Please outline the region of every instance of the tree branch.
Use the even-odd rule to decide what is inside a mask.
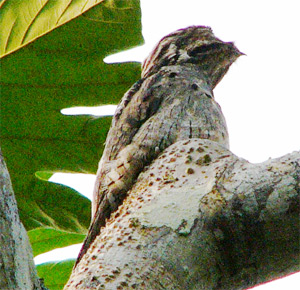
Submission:
[[[11,290],[22,290],[26,289],[39,290],[45,289],[42,282],[37,275],[33,259],[33,256],[27,233],[23,225],[20,221],[17,205],[10,180],[9,174],[0,150],[0,289]]]
[[[217,143],[208,140],[190,139],[177,142],[165,150],[140,176],[124,202],[108,221],[85,255],[73,271],[69,281],[64,289],[132,289],[243,289],[286,274],[299,270],[299,211],[300,151],[258,164],[252,164],[243,159],[239,158]]]

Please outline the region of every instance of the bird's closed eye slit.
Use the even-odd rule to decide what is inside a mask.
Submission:
[[[216,49],[219,49],[222,45],[223,44],[215,43],[211,43],[213,44],[198,46],[192,50],[188,52],[187,51],[188,55],[192,57],[202,53],[204,54]]]
[[[194,83],[193,83],[191,87],[192,87],[193,90],[197,90],[198,89],[198,85]]]
[[[173,78],[177,76],[177,73],[173,72],[168,75],[170,76],[168,77]]]

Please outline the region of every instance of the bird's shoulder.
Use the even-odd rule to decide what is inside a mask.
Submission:
[[[130,143],[137,132],[141,127],[159,108],[161,101],[161,96],[153,92],[156,85],[161,77],[160,74],[138,80],[124,95],[119,104],[115,112],[112,122],[106,141],[106,151],[107,159],[110,160],[116,159],[117,153]]]

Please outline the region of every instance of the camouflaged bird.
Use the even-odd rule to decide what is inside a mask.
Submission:
[[[98,168],[93,200],[93,219],[86,239],[77,260],[77,264],[100,232],[100,228],[104,226],[106,221],[122,202],[133,185],[139,174],[162,152],[169,146],[179,140],[193,138],[209,139],[217,142],[228,148],[229,144],[226,123],[220,108],[214,99],[213,90],[226,73],[232,63],[242,54],[232,42],[223,42],[215,37],[211,29],[203,26],[194,26],[178,30],[168,35],[161,40],[143,63],[142,70],[142,77],[123,97],[117,108],[106,141],[105,149]]]

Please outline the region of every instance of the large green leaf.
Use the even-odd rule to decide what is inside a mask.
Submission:
[[[52,172],[58,171],[69,172],[95,173],[102,152],[106,134],[110,124],[111,118],[96,118],[89,116],[65,116],[60,113],[61,109],[74,106],[93,106],[103,104],[116,104],[128,88],[140,77],[140,63],[108,64],[103,63],[103,57],[142,43],[139,0],[122,1],[117,0],[102,2],[80,16],[39,38],[22,48],[1,59],[1,147],[9,169],[22,220],[28,230],[40,227],[49,227],[59,230],[81,233],[85,232],[90,220],[90,202],[71,188],[38,179],[35,173],[43,171]],[[0,47],[6,47],[5,53],[15,49],[61,24],[57,23],[53,26],[52,18],[63,18],[67,21],[82,13],[82,3],[90,3],[85,0],[67,1],[69,12],[61,8],[66,1],[24,1],[8,0],[1,2],[1,30]],[[46,8],[38,9],[39,13],[35,13],[29,26],[27,19],[25,27],[18,23],[19,30],[9,28],[12,26],[11,19],[21,19],[31,8],[32,3],[44,3]],[[8,46],[7,38],[8,30],[11,34]],[[20,43],[20,38],[27,39]],[[35,23],[40,23],[36,28]],[[43,29],[38,27],[48,27]]]
[[[73,267],[75,260],[68,260],[60,262],[48,263],[47,263],[39,265],[37,267],[38,276],[44,279],[45,286],[49,289],[52,290],[61,290],[68,280],[69,277]]]

